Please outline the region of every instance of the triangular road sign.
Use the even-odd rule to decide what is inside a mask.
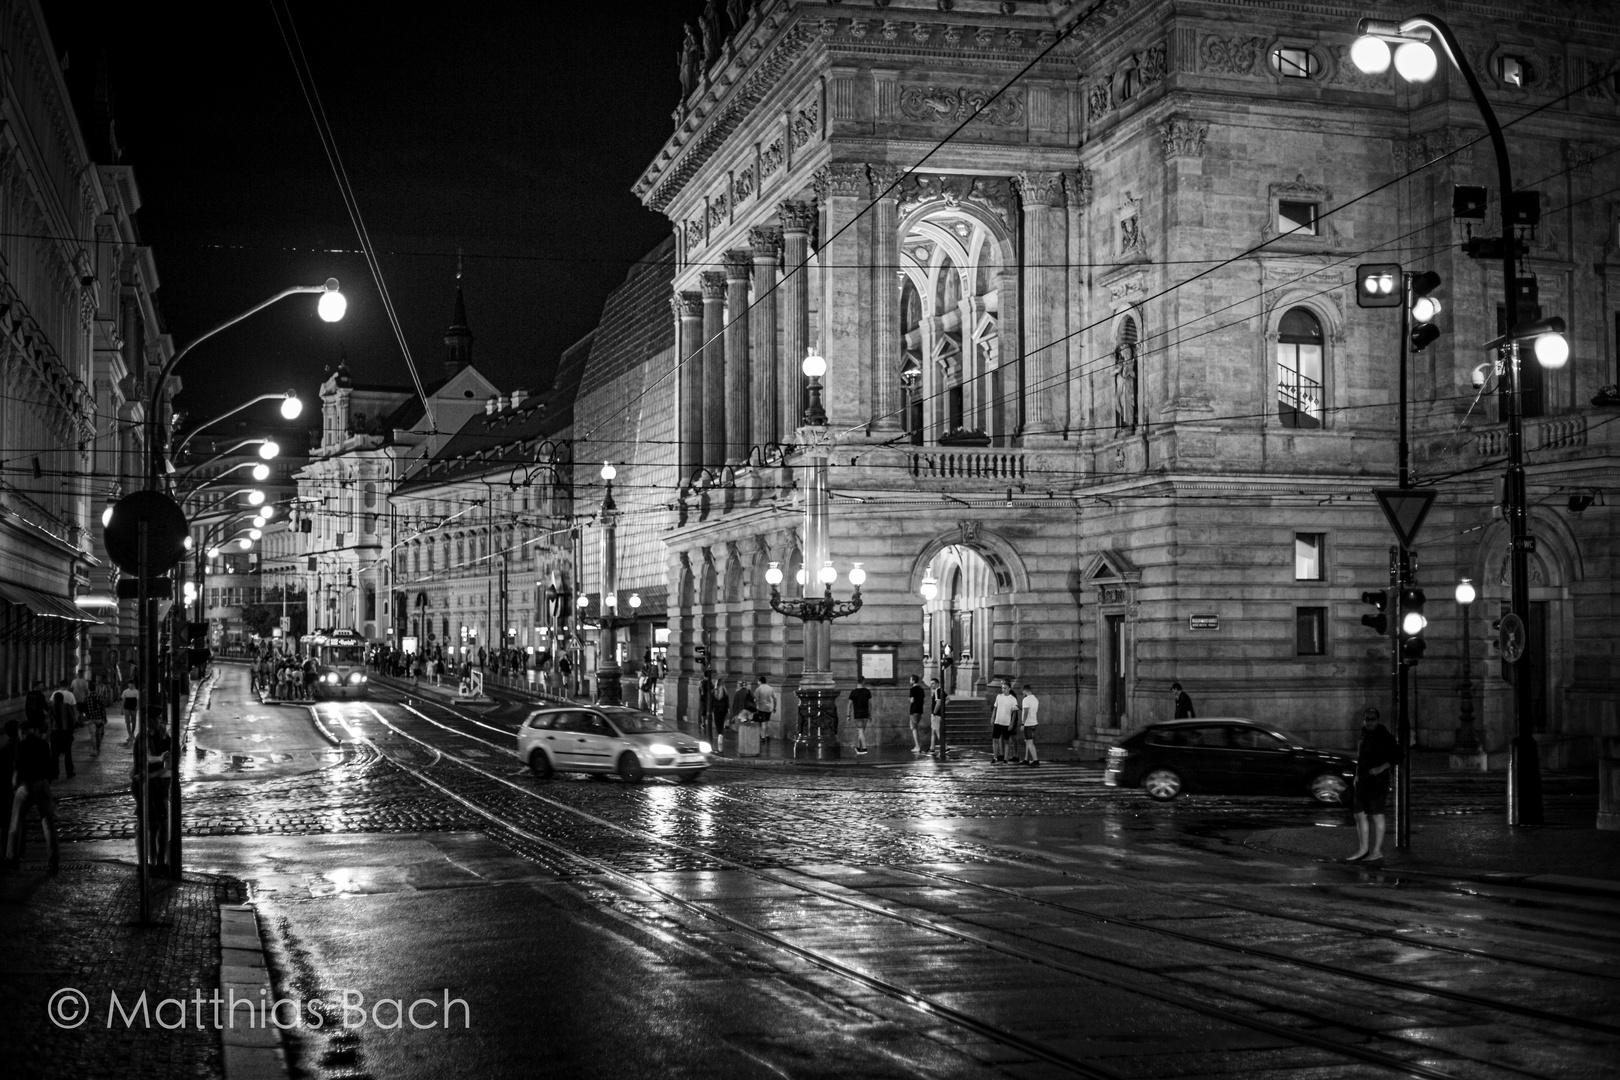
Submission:
[[[1435,492],[1431,489],[1375,489],[1374,493],[1401,547],[1410,548],[1435,498]]]

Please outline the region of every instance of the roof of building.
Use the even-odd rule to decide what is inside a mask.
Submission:
[[[589,360],[579,378],[578,395],[585,395],[609,385],[621,376],[645,363],[648,358],[675,345],[674,321],[669,306],[675,271],[675,244],[672,236],[667,238],[632,267],[623,283],[610,294],[604,306],[591,348]]]

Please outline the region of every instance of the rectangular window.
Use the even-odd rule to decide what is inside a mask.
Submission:
[[[1295,580],[1300,581],[1324,581],[1325,533],[1295,533]]]
[[[1274,52],[1276,65],[1280,74],[1286,78],[1308,79],[1311,74],[1311,58],[1309,52],[1302,48],[1280,47]]]
[[[1326,619],[1326,607],[1296,607],[1296,655],[1305,656],[1325,655]]]
[[[1287,200],[1278,200],[1278,232],[1285,235],[1295,233],[1314,236],[1318,231],[1318,204],[1314,202]]]

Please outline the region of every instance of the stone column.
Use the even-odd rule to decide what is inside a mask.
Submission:
[[[870,420],[869,384],[871,317],[868,305],[871,221],[862,215],[870,188],[865,165],[835,162],[820,169],[812,179],[825,211],[819,253],[822,285],[819,334],[811,334],[828,364],[822,397],[829,422],[835,430],[868,424]]]
[[[750,313],[749,327],[751,336],[750,363],[752,370],[751,442],[761,446],[782,440],[779,422],[779,365],[777,331],[777,305],[780,299],[776,292],[778,251],[781,243],[781,230],[767,227],[754,227],[749,233],[754,265],[753,291],[757,303]]]
[[[871,348],[871,429],[888,435],[902,430],[904,423],[899,379],[901,356],[898,308],[900,281],[898,222],[897,208],[899,189],[889,190],[904,172],[900,166],[872,165],[869,170],[875,203],[873,208],[871,277],[869,281],[872,343]]]
[[[702,377],[702,466],[716,472],[724,465],[726,432],[725,417],[725,363],[723,306],[725,294],[726,276],[723,272],[705,271],[700,274],[702,306],[702,330],[703,346],[701,367]]]
[[[786,438],[800,426],[803,409],[803,385],[802,364],[808,345],[808,236],[814,222],[815,212],[813,205],[804,202],[784,201],[779,209],[784,249],[784,278],[781,284],[782,349],[779,358],[778,379],[779,413],[778,430],[780,437]]]
[[[731,250],[724,254],[727,317],[725,326],[724,361],[726,461],[729,465],[746,460],[750,444],[751,381],[749,284],[753,263],[751,251]]]
[[[1064,371],[1065,347],[1056,341],[1064,335],[1063,300],[1066,230],[1061,173],[1054,172],[1027,172],[1017,175],[1016,184],[1022,203],[1027,325],[1022,328],[1025,431],[1033,437],[1060,436],[1068,425],[1067,383]],[[1003,341],[1003,358],[1017,355],[1018,341]],[[1001,300],[1004,311],[1017,299],[1004,293]]]
[[[703,432],[702,364],[699,352],[702,342],[702,295],[693,291],[682,291],[671,300],[679,320],[678,356],[680,363],[677,374],[678,420],[678,487],[683,488],[690,483],[693,475],[702,464]]]

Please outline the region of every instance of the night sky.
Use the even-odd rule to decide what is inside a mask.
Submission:
[[[702,2],[587,3],[425,5],[292,5],[293,17],[414,358],[425,382],[442,376],[443,334],[452,313],[458,247],[465,249],[465,288],[476,366],[503,389],[543,387],[561,352],[593,326],[607,294],[668,231],[664,218],[642,208],[629,189],[669,135],[679,92],[676,59],[683,21],[696,20]],[[292,297],[204,344],[183,361],[180,405],[200,420],[261,392],[295,388],[308,399],[345,350],[355,381],[408,385],[406,361],[389,328],[270,4],[104,5],[45,0],[47,18],[87,130],[94,122],[84,111],[103,56],[108,66],[117,138],[142,194],[140,237],[155,250],[162,315],[177,346],[287,286],[338,277],[350,302],[348,317],[334,326],[318,321],[313,297]],[[259,407],[266,425],[276,414],[268,403]]]

